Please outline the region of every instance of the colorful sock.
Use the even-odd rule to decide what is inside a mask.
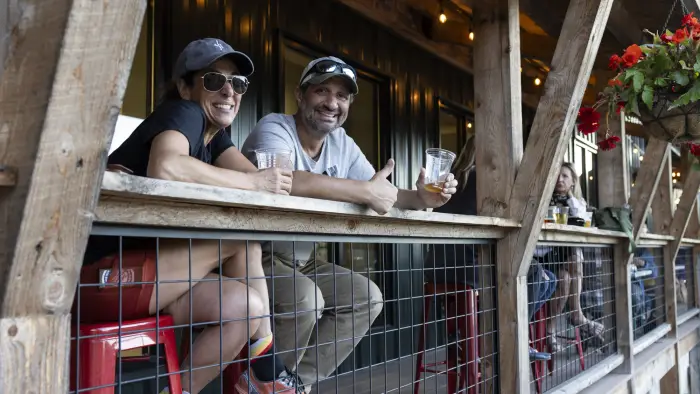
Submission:
[[[285,367],[282,361],[276,354],[274,345],[273,336],[269,336],[255,340],[251,340],[249,347],[251,362],[251,368],[258,380],[269,382],[275,380],[281,373],[285,371]]]

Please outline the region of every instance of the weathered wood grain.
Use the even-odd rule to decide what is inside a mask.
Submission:
[[[3,328],[0,334],[3,364],[0,386],[0,393],[62,393],[67,391],[67,367],[69,316],[82,259],[96,204],[107,152],[121,104],[146,6],[146,0],[95,1],[89,0],[12,0],[16,13],[1,30],[5,52],[0,84],[0,163],[18,169],[15,186],[0,188],[0,314]]]
[[[598,176],[597,178],[598,202],[599,207],[620,207],[627,203],[629,196],[629,168],[625,155],[627,151],[626,145],[627,141],[624,120],[624,115],[622,113],[619,121],[611,122],[610,127],[612,133],[621,137],[621,142],[617,148],[609,151],[599,150],[596,155]]]
[[[652,198],[651,210],[652,220],[652,227],[650,230],[658,234],[668,234],[673,216],[673,191],[671,178],[672,168],[672,159],[670,153],[666,160],[662,165],[659,181],[655,194]]]

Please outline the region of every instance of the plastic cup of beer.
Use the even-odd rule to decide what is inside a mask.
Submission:
[[[568,219],[569,207],[561,207],[560,206],[559,211],[556,215],[556,220],[557,224],[562,224],[566,225],[568,223]]]
[[[276,168],[287,169],[292,169],[291,158],[291,150],[271,148],[266,149],[259,149],[255,151],[258,169]]]
[[[545,219],[545,223],[556,223],[556,215],[558,212],[558,208],[555,206],[549,206],[548,209]]]
[[[454,160],[456,156],[455,153],[443,149],[435,148],[426,149],[426,162],[425,189],[431,192],[437,193],[441,193],[451,169]]]

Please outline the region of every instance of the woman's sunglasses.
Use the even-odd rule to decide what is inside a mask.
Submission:
[[[245,94],[248,88],[249,82],[245,76],[235,75],[229,76],[216,72],[208,72],[202,76],[203,84],[204,89],[210,92],[219,92],[225,85],[228,81],[230,83],[235,93],[241,95]]]
[[[354,68],[348,65],[343,63],[339,63],[332,60],[322,60],[315,64],[307,73],[302,80],[305,80],[309,75],[313,73],[322,74],[334,73],[335,74],[343,74],[349,77],[354,81],[356,81],[356,72]]]

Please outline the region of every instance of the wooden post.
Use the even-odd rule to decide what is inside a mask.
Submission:
[[[616,316],[617,345],[619,353],[624,356],[624,363],[616,369],[615,373],[628,374],[633,373],[634,367],[632,345],[634,340],[631,301],[631,278],[629,272],[629,240],[615,245],[613,258],[615,287],[614,292],[614,305]],[[611,124],[611,133],[621,136],[621,143],[618,148],[608,151],[599,150],[597,155],[599,202],[600,207],[621,207],[628,203],[629,195],[629,170],[626,157],[627,149],[627,143],[624,118],[624,113],[621,113],[620,120]]]
[[[667,320],[671,327],[669,337],[678,340],[678,321],[675,274],[675,263],[680,245],[691,215],[697,205],[697,195],[700,188],[700,172],[690,170],[685,175],[683,192],[672,219],[669,231],[669,235],[673,236],[673,240],[664,247],[664,294]],[[677,392],[680,386],[679,359],[678,350],[676,345],[675,354],[676,362],[661,381],[662,392]]]
[[[509,197],[501,201],[505,187],[500,185],[498,192],[490,195],[493,200],[487,200],[482,193],[478,198],[481,209],[509,212],[510,217],[522,223],[522,228],[513,231],[497,244],[499,333],[501,393],[528,393],[530,389],[529,361],[526,347],[528,335],[527,296],[527,270],[543,223],[542,218],[547,207],[567,144],[571,138],[575,120],[590,74],[611,7],[612,0],[582,0],[570,3],[552,62],[552,70],[547,79],[524,155]],[[498,131],[493,140],[508,145],[515,134]],[[514,60],[500,77],[517,86],[521,82],[512,80]],[[486,158],[477,156],[477,171],[483,171],[478,165],[492,166]],[[501,39],[484,45],[491,48],[503,48]],[[498,151],[510,153],[511,146],[498,145]],[[509,4],[509,15],[518,14]],[[509,176],[508,172],[499,174],[499,180]],[[517,349],[516,356],[512,357],[513,349]],[[477,33],[477,37],[484,37],[484,33]],[[509,35],[516,34],[512,27]],[[511,119],[512,125],[520,120]],[[508,16],[511,21],[518,16]],[[483,103],[476,102],[478,109]],[[511,167],[518,164],[510,161]],[[499,206],[503,202],[507,202],[506,206]],[[517,26],[514,20],[510,26]],[[481,79],[477,73],[475,80]]]
[[[671,176],[672,169],[671,156],[669,152],[667,159],[663,162],[659,176],[659,183],[657,187],[656,192],[652,199],[652,227],[650,231],[656,234],[667,234],[670,228],[671,222],[673,215],[673,196]]]
[[[476,2],[474,8],[475,36],[484,38],[475,41],[474,60],[476,147],[477,195],[479,215],[505,217],[509,215],[508,202],[522,155],[522,133],[519,0],[490,0]],[[527,361],[527,331],[515,336],[498,329],[498,349],[492,349],[493,341],[485,341],[484,354],[493,354],[498,350],[498,365],[484,366],[482,381],[492,383],[493,372],[503,376],[518,376],[520,381],[513,379],[500,379],[500,392],[529,392],[529,365]],[[515,273],[504,259],[509,253],[500,249],[505,245],[498,243],[496,249],[496,261],[486,260],[481,264],[495,263],[496,284],[498,305],[497,311],[499,327],[510,322],[512,312],[516,302],[521,302],[522,310],[527,311],[527,294],[525,286],[503,286],[504,283],[516,283]],[[503,370],[504,360],[521,359],[518,371]],[[489,324],[489,319],[481,319],[484,323],[481,328],[483,334],[493,332],[495,327]],[[527,322],[527,314],[523,313],[518,319]],[[494,273],[487,267],[483,272]],[[482,392],[490,392],[487,386]]]
[[[0,33],[11,31],[5,57],[0,62],[0,164],[17,169],[16,186],[0,188],[0,354],[0,393],[63,393],[67,391],[70,311],[101,182],[108,149],[126,85],[146,5],[145,0],[99,1],[87,0],[10,0],[16,7],[16,18],[0,29]]]
[[[642,228],[646,218],[661,177],[663,172],[662,169],[667,162],[670,144],[668,142],[659,140],[655,138],[650,138],[644,154],[644,160],[641,165],[635,181],[636,186],[632,191],[630,197],[629,204],[632,210],[633,233],[635,241],[639,240]]]
[[[624,113],[621,112],[620,120],[610,124],[612,134],[619,135],[621,139],[621,142],[617,149],[607,151],[599,150],[596,156],[598,172],[598,185],[599,207],[621,207],[627,203],[629,198],[629,170],[626,157],[627,147],[627,143],[624,119]]]

